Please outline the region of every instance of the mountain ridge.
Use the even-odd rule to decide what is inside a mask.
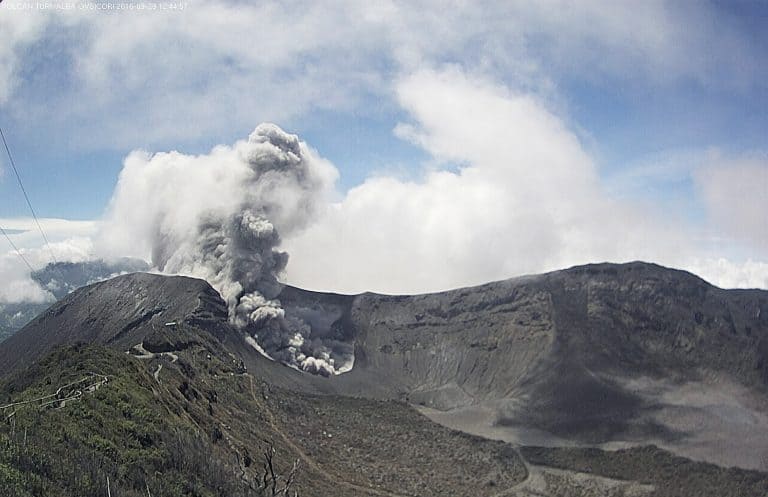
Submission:
[[[429,418],[454,430],[522,445],[622,448],[646,458],[630,447],[654,444],[678,455],[728,466],[768,471],[768,375],[768,292],[761,290],[722,290],[689,273],[646,263],[596,264],[436,293],[411,296],[366,293],[358,295],[326,294],[286,286],[279,297],[287,316],[302,320],[319,335],[354,342],[355,364],[350,372],[328,378],[310,375],[268,360],[228,323],[227,309],[217,292],[202,280],[139,273],[120,277],[74,291],[0,346],[0,375],[22,370],[59,347],[85,340],[148,361],[161,379],[170,367],[195,377],[205,368],[204,353],[214,357],[235,375],[249,374],[284,401],[269,408],[282,416],[291,441],[296,439],[290,420],[303,418],[302,426],[315,422],[299,416],[307,410],[327,413],[323,430],[336,429],[345,412],[337,406],[363,403],[351,409],[362,412],[373,402],[395,402],[418,407]],[[349,469],[357,459],[334,458],[335,463]],[[302,451],[317,452],[319,446],[310,441]]]

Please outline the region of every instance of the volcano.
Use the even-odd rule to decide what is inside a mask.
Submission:
[[[113,381],[65,402],[54,412],[26,403],[27,443],[70,455],[75,448],[88,455],[89,478],[71,479],[65,469],[46,471],[11,458],[6,463],[21,475],[4,483],[15,491],[35,480],[42,495],[84,495],[99,488],[106,476],[134,495],[178,495],[185,483],[200,490],[188,495],[270,495],[267,480],[289,485],[303,495],[681,495],[767,495],[768,479],[768,291],[720,289],[687,272],[638,262],[626,264],[596,264],[433,294],[409,296],[328,294],[286,286],[278,297],[287,316],[301,319],[317,334],[354,345],[354,365],[349,372],[328,377],[310,375],[268,359],[250,338],[229,324],[226,304],[206,281],[141,273],[125,275],[73,291],[0,345],[0,372],[6,380],[1,394],[12,404],[58,388],[64,378],[82,376],[89,366]],[[76,427],[89,426],[107,444],[139,444],[136,454],[155,451],[166,459],[136,458],[97,444]],[[174,463],[183,449],[191,459],[208,454],[215,470],[208,474],[192,461]],[[99,424],[92,421],[121,402],[121,394],[132,401]],[[63,441],[35,428],[49,425],[72,435]],[[18,443],[19,427],[7,425],[2,433],[9,444]],[[279,457],[277,477],[262,463]],[[117,429],[124,421],[142,433]],[[173,443],[166,431],[183,434]],[[150,418],[156,429],[143,433]]]

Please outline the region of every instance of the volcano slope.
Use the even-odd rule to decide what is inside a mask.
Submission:
[[[280,297],[287,313],[304,319],[316,334],[355,342],[354,370],[331,379],[307,375],[267,360],[228,325],[225,305],[208,283],[188,278],[138,274],[123,276],[73,292],[0,346],[0,372],[6,380],[0,391],[6,421],[0,429],[0,495],[104,495],[107,475],[118,495],[207,495],[264,495],[287,484],[294,462],[300,467],[290,485],[302,495],[478,496],[577,495],[767,495],[768,483],[765,468],[768,300],[764,291],[721,291],[690,274],[641,263],[622,265],[595,265],[431,295],[401,296],[323,294],[286,287]],[[637,446],[652,443],[720,466],[683,459],[661,449]],[[265,469],[266,454],[273,454],[278,479]],[[413,404],[442,426],[415,411]],[[92,388],[102,376],[110,380]]]
[[[767,470],[768,462],[768,292],[757,290],[721,290],[691,274],[645,263],[599,264],[436,294],[413,296],[362,295],[348,299],[342,313],[338,299],[286,288],[281,299],[289,315],[294,307],[339,314],[339,326],[355,338],[355,368],[349,373],[333,379],[338,392],[404,400],[421,407],[433,419],[460,430],[519,443],[549,445],[578,444],[614,448],[651,442],[687,456],[720,464]]]
[[[335,395],[311,393],[317,380],[263,359],[252,372],[246,370],[241,352],[254,350],[228,325],[225,305],[208,283],[188,278],[133,274],[88,287],[69,295],[0,346],[5,382],[0,391],[4,424],[0,424],[0,496],[105,496],[108,477],[114,496],[249,496],[272,495],[285,495],[336,496],[489,496],[518,485],[528,474],[517,451],[507,444],[457,432],[433,423],[403,402],[344,398]],[[301,385],[298,392],[283,385]]]
[[[112,261],[96,260],[77,263],[67,262],[61,262],[51,263],[39,270],[32,272],[30,276],[52,299],[60,299],[77,288],[123,274],[141,271],[146,271],[150,269],[147,263],[139,259],[127,258],[121,258]],[[47,300],[43,302],[20,302],[14,303],[0,302],[0,342],[17,331],[50,306],[52,302]]]

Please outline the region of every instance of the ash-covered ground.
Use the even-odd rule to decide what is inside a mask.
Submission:
[[[154,383],[171,382],[173,398],[156,393],[175,412],[186,411],[217,440],[230,440],[215,451],[225,468],[253,483],[259,470],[237,464],[265,432],[309,468],[301,487],[315,495],[644,495],[665,496],[740,495],[762,497],[768,490],[768,476],[765,472],[766,396],[768,373],[768,291],[721,291],[691,274],[642,263],[593,265],[437,294],[410,296],[324,294],[287,287],[276,297],[287,318],[298,315],[307,326],[306,333],[330,333],[354,347],[354,367],[343,375],[315,376],[269,359],[249,343],[249,334],[232,324],[229,305],[209,283],[193,278],[140,274],[122,276],[72,292],[0,346],[0,374],[23,374],[58,347],[84,341],[117,351],[142,365]]]

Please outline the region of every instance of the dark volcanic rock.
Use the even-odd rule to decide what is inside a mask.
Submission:
[[[211,335],[251,373],[273,385],[298,391],[404,401],[448,413],[440,421],[466,431],[517,441],[520,430],[534,430],[542,436],[582,443],[651,442],[719,463],[761,468],[768,464],[768,294],[760,290],[722,290],[689,273],[643,263],[620,264],[598,264],[434,294],[406,296],[324,294],[286,287],[280,297],[288,315],[300,317],[310,325],[314,334],[355,341],[355,366],[351,372],[327,379],[311,376],[268,361],[227,324],[226,308],[217,293],[205,281],[141,274],[123,276],[73,292],[0,346],[0,374],[28,364],[57,345],[83,341],[110,345],[124,351],[140,343],[151,352],[168,352],[183,349]]]
[[[589,265],[539,276],[521,278],[436,294],[412,296],[361,295],[354,299],[347,321],[356,338],[356,367],[347,377],[375,375],[393,391],[407,392],[410,400],[441,408],[457,407],[480,399],[521,396],[534,389],[539,393],[539,402],[555,402],[563,411],[577,414],[591,405],[601,409],[600,401],[631,409],[632,400],[618,391],[608,378],[615,375],[660,377],[684,380],[700,369],[723,372],[750,386],[764,390],[768,384],[768,357],[765,344],[768,339],[768,292],[757,290],[721,290],[688,273],[642,263]],[[569,398],[580,398],[585,406],[570,402]]]
[[[768,292],[760,290],[722,290],[689,273],[643,263],[598,264],[429,295],[393,296],[366,294],[344,301],[343,324],[355,338],[356,362],[353,371],[329,381],[339,393],[404,400],[436,409],[458,413],[454,427],[482,434],[492,427],[494,436],[516,440],[514,433],[533,428],[553,437],[554,441],[565,439],[588,443],[653,441],[688,454],[722,463],[764,468],[768,465],[768,437],[762,434],[768,426]],[[302,305],[298,295],[305,295],[321,308],[323,300],[316,294],[291,292],[285,306]],[[475,408],[477,416],[489,410],[495,413],[491,426],[481,426],[469,416]],[[333,305],[341,305],[337,295]]]
[[[4,340],[30,322],[33,318],[47,309],[55,300],[60,299],[78,288],[114,277],[120,274],[150,270],[149,265],[142,260],[133,258],[121,258],[113,260],[95,260],[83,262],[59,262],[49,264],[43,268],[32,273],[31,278],[53,297],[41,303],[24,302],[18,303],[0,303],[0,341]]]
[[[118,277],[80,289],[68,295],[32,321],[22,330],[3,342],[0,348],[0,373],[4,374],[32,363],[58,346],[83,342],[109,345],[121,350],[126,350],[146,339],[157,341],[159,334],[177,335],[180,342],[186,339],[179,334],[178,327],[165,323],[210,322],[212,330],[217,330],[227,319],[226,310],[217,292],[205,281],[183,277],[169,277],[143,273],[136,273]]]

